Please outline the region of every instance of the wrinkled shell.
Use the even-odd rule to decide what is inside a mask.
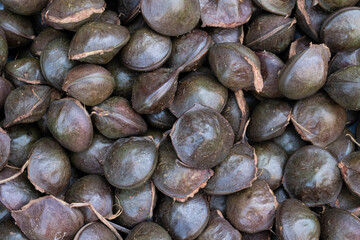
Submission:
[[[29,156],[30,162],[28,168],[28,178],[38,191],[51,195],[56,195],[60,193],[66,187],[70,180],[71,172],[71,167],[69,159],[67,154],[63,148],[52,138],[42,138],[35,143],[32,151]]]
[[[240,1],[236,0],[220,0],[216,1],[208,0],[199,0],[201,9],[201,13],[202,27],[210,26],[214,27],[233,28],[244,24],[249,21],[252,13],[252,9],[253,5],[251,0],[244,0]]]
[[[272,191],[264,180],[256,180],[251,187],[244,190],[228,196],[226,204],[226,214],[229,221],[234,227],[240,231],[249,233],[253,233],[261,231],[270,229],[273,224],[275,215],[275,211],[278,205],[275,197]]]
[[[141,0],[140,3],[141,11],[145,21],[152,29],[163,35],[168,36],[177,36],[182,35],[190,31],[195,28],[199,21],[200,17],[200,5],[198,0]]]
[[[151,219],[153,215],[153,211],[157,200],[156,190],[152,182],[149,181],[137,188],[128,190],[122,189],[116,189],[115,194],[115,198],[118,202],[115,203],[120,205],[119,207],[115,207],[115,211],[121,210],[121,214],[116,220],[121,226],[132,227],[144,221]]]
[[[328,151],[322,148],[310,145],[312,146],[305,146],[294,153],[289,159],[284,170],[283,183],[286,190],[289,193],[290,197],[297,198],[309,206],[320,206],[334,201],[340,192],[342,185],[341,175],[339,170],[337,167],[337,161]]]
[[[76,233],[82,226],[84,222],[84,218],[79,210],[71,208],[69,204],[52,196],[47,196],[32,201],[21,209],[16,211],[12,211],[12,216],[23,233],[30,239],[56,239],[71,240]]]
[[[120,58],[124,66],[128,67],[130,69],[138,71],[151,71],[156,69],[162,66],[169,57],[172,49],[172,43],[170,38],[159,34],[155,32],[148,28],[140,28],[131,33],[131,37],[128,43],[122,49],[120,53]]]
[[[211,168],[222,162],[230,151],[234,141],[234,133],[229,123],[219,113],[212,109],[195,103],[195,106],[182,115],[175,123],[170,134],[173,145],[180,160],[188,166],[200,169],[206,169]]]
[[[41,85],[24,85],[13,90],[8,96],[5,102],[4,109],[5,114],[6,118],[3,124],[5,128],[15,124],[24,123],[29,123],[37,121],[41,118],[46,111],[49,105],[50,99],[51,88],[47,86]]]
[[[322,147],[326,146],[337,139],[341,135],[346,123],[346,113],[345,109],[338,105],[325,95],[321,93],[320,93],[298,101],[295,105],[291,116],[291,120],[303,140],[309,141],[313,144]]]
[[[160,202],[157,213],[157,217],[159,224],[165,228],[169,233],[172,239],[196,239],[205,228],[208,222],[210,213],[208,203],[205,199],[201,194],[198,194],[194,196],[194,198],[190,199],[186,202],[182,203],[173,201],[171,198],[165,198]]]
[[[115,87],[115,83],[114,78],[110,72],[101,66],[89,64],[83,64],[85,65],[80,65],[73,68],[69,71],[65,79],[62,88],[67,94],[77,99],[83,103],[88,106],[94,106],[101,103],[109,97],[112,93]]]
[[[132,189],[140,186],[150,178],[156,167],[158,156],[157,147],[156,149],[155,143],[151,137],[133,137],[129,138],[121,138],[114,143],[109,150],[104,165],[105,176],[109,183],[114,186],[121,189]]]
[[[87,175],[73,182],[68,190],[65,195],[65,201],[69,203],[91,203],[94,208],[104,217],[108,217],[112,215],[113,197],[110,186],[103,177],[96,175]],[[83,214],[85,222],[89,222],[96,221],[98,218],[94,212],[87,207],[82,207],[84,208],[79,208]]]
[[[66,99],[56,100],[51,103],[47,112],[48,124],[49,130],[56,140],[64,147],[74,152],[81,152],[87,149],[91,144],[93,136],[93,128],[90,117],[88,113],[85,108],[81,105],[79,101],[74,99],[68,98],[64,98]]]
[[[76,31],[79,27],[87,22],[92,19],[99,17],[104,10],[106,5],[104,0],[52,0],[42,12],[42,20],[47,24],[51,26],[56,29],[64,29],[72,31]]]
[[[94,123],[95,127],[105,136],[112,139],[117,139],[121,137],[124,137],[136,135],[140,135],[146,132],[147,126],[145,122],[141,116],[132,109],[129,101],[124,98],[117,96],[109,98],[99,105],[93,108],[92,116]]]

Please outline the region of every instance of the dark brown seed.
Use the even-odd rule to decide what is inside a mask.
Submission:
[[[119,0],[115,1],[112,1],[107,4],[113,4],[115,5],[114,8],[117,12],[120,18],[121,22],[124,22],[122,23],[126,24],[132,21],[140,12],[140,0]]]
[[[341,135],[346,123],[346,113],[345,109],[335,103],[328,97],[322,93],[319,93],[296,102],[291,116],[291,120],[302,139],[308,141],[317,146],[324,147],[337,139]]]
[[[65,201],[69,203],[91,203],[94,208],[104,217],[110,217],[112,214],[113,201],[113,197],[110,186],[103,177],[96,175],[86,175],[73,183],[68,190],[65,195]],[[85,222],[89,222],[96,221],[98,218],[92,210],[88,207],[84,207],[79,209],[83,214]]]
[[[127,190],[123,189],[116,189],[115,194],[115,199],[117,199],[115,203],[119,205],[118,207],[115,207],[115,211],[121,210],[120,216],[114,221],[118,222],[121,226],[129,227],[133,227],[138,224],[144,221],[151,219],[153,216],[153,211],[155,207],[157,199],[156,188],[150,180],[139,187],[134,189]]]
[[[326,211],[320,218],[321,230],[321,235],[320,240],[327,240],[350,239],[360,239],[360,222],[359,218],[344,210],[340,209],[331,209]]]
[[[305,35],[301,37],[292,42],[288,51],[288,59],[292,58],[293,57],[301,52],[306,50],[310,47],[311,43],[311,39],[310,39]]]
[[[163,36],[155,32],[148,28],[141,28],[136,30],[131,34],[131,38],[127,44],[123,47],[120,53],[120,60],[122,61],[123,65],[130,69],[138,71],[151,71],[156,69],[162,66],[166,61],[169,57],[171,53],[172,47],[171,39],[169,37]]]
[[[201,169],[206,169],[211,168],[223,161],[230,151],[234,141],[234,135],[230,124],[219,113],[212,109],[196,103],[195,106],[183,114],[175,123],[170,134],[174,148],[180,160],[190,167]]]
[[[10,142],[11,140],[8,134],[1,128],[0,129],[0,171],[5,167],[8,162],[8,161],[10,154]]]
[[[343,8],[331,14],[325,21],[322,26],[320,30],[320,37],[321,41],[325,43],[329,47],[332,52],[337,52],[347,50],[352,50],[356,49],[360,47],[360,7],[346,7],[348,8]]]
[[[17,88],[12,91],[8,96],[5,102],[4,109],[5,115],[6,117],[3,123],[4,127],[8,127],[15,124],[24,123],[29,123],[37,121],[41,118],[46,111],[49,105],[50,99],[51,88],[47,86],[41,85],[25,85]]]
[[[112,59],[129,40],[130,36],[129,31],[125,27],[117,25],[107,23],[97,22],[91,22],[81,27],[76,33],[71,41],[69,49],[69,59],[76,60],[89,63],[98,64],[106,64],[112,60]]]
[[[360,64],[355,66],[351,66],[343,68],[332,74],[330,76],[324,87],[324,89],[334,101],[344,108],[355,111],[360,110],[360,95],[359,93],[360,89],[359,85],[360,81]]]
[[[38,198],[41,194],[35,190],[24,174],[22,174],[14,179],[5,183],[0,184],[0,201],[7,209],[12,210],[17,210],[24,206],[31,200]],[[0,173],[0,180],[6,179],[16,174],[18,170],[6,167]]]
[[[243,26],[238,26],[240,27],[230,28],[212,28],[208,29],[214,43],[233,42],[240,42],[241,44],[243,43],[244,33]]]
[[[109,183],[114,186],[121,189],[131,189],[139,187],[149,179],[155,170],[158,158],[158,152],[155,143],[151,137],[132,137],[130,138],[121,138],[114,143],[109,150],[104,165],[105,176]]]
[[[42,12],[42,21],[56,29],[64,29],[72,31],[76,31],[80,26],[93,19],[97,18],[104,12],[105,8],[105,1],[103,0],[52,0]]]
[[[293,18],[287,18],[273,14],[266,14],[255,18],[249,25],[249,30],[245,37],[245,45],[250,48],[254,50],[260,51],[265,50],[273,53],[278,54],[282,52],[290,45],[294,35],[295,30],[295,26],[296,20]]]
[[[205,228],[208,222],[210,213],[208,203],[201,194],[194,195],[194,197],[183,203],[178,202],[174,201],[170,198],[166,197],[159,203],[157,214],[157,220],[159,224],[165,228],[173,239],[185,240],[188,239],[196,239],[201,233]]]
[[[296,2],[296,0],[277,0],[273,1],[263,0],[254,0],[254,3],[260,7],[261,8],[268,12],[281,15],[287,16],[291,15],[292,10],[295,6]]]
[[[283,202],[287,199],[289,199],[289,196],[285,189],[284,189],[282,185],[281,187],[277,188],[274,192],[275,195],[278,203],[282,203]]]
[[[2,0],[1,2],[5,7],[7,9],[17,14],[22,15],[30,15],[38,12],[42,10],[46,5],[48,1],[49,0],[36,0],[32,1],[22,0]]]
[[[115,87],[115,83],[114,78],[110,72],[106,69],[100,66],[91,64],[82,64],[71,69],[68,73],[64,81],[62,88],[67,94],[77,99],[83,103],[88,106],[94,106],[101,103],[109,97],[112,93]]]
[[[360,152],[354,152],[349,154],[349,155],[342,159],[338,165],[341,171],[342,176],[346,184],[351,192],[356,195],[360,197],[360,184],[359,186],[360,180],[360,169],[359,165],[360,161]]]
[[[195,72],[186,76],[179,81],[177,89],[174,100],[171,105],[169,109],[176,117],[180,117],[184,113],[194,106],[197,103],[212,108],[218,112],[222,111],[226,103],[228,95],[228,91],[223,85],[219,83],[213,75],[200,73]]]
[[[283,97],[283,95],[280,91],[278,85],[278,77],[279,71],[283,68],[284,64],[283,61],[274,54],[270,52],[263,51],[261,52],[256,52],[257,57],[258,56],[260,63],[261,69],[261,73],[263,80],[263,88],[258,94],[263,97],[270,98],[279,98]]]
[[[332,59],[329,64],[329,74],[331,74],[341,69],[349,66],[360,65],[360,48],[357,49],[353,51],[346,51],[338,52]]]
[[[121,96],[129,100],[131,99],[132,92],[132,88],[136,78],[138,77],[139,73],[131,70],[123,66],[122,65],[120,61],[119,61],[115,58],[114,60],[109,63],[106,67],[112,74],[114,76],[115,84],[114,95]]]
[[[11,83],[11,82],[2,77],[0,77],[0,109],[2,109],[4,107],[5,103],[5,101],[7,97],[14,88],[14,87]]]
[[[242,239],[240,240],[270,240],[273,235],[272,236],[272,232],[268,231],[260,231],[262,232],[254,233],[242,233]]]
[[[342,134],[333,142],[324,148],[334,155],[333,156],[337,159],[338,163],[339,162],[345,157],[349,154],[355,151],[355,143],[350,139],[354,137],[353,136],[350,130],[346,128],[345,128]]]
[[[153,72],[144,73],[139,76],[136,80],[133,86],[132,91],[132,106],[138,113],[143,114],[150,114],[159,112],[169,107],[171,104],[174,98],[177,86],[177,81],[179,73],[179,69],[175,70],[166,68],[161,68]]]
[[[202,27],[211,26],[209,27],[214,27],[233,28],[244,24],[249,21],[252,13],[252,1],[248,0],[239,1],[235,0],[222,0],[218,1],[206,0],[199,0],[201,9],[201,13]]]
[[[172,50],[168,62],[170,68],[175,68],[182,67],[184,72],[193,71],[197,69],[204,61],[207,53],[212,43],[210,35],[206,32],[202,30],[196,29],[189,33],[174,39],[172,45]]]
[[[64,38],[55,39],[46,45],[41,54],[40,57],[41,70],[46,80],[54,87],[59,90],[62,90],[63,83],[65,78],[67,74],[72,68],[78,64],[77,62],[68,59],[68,53],[70,41]]]
[[[277,144],[269,141],[254,145],[255,151],[257,158],[257,166],[259,173],[257,179],[261,179],[266,181],[271,189],[277,189],[281,184],[283,174],[283,170],[287,161],[288,157],[285,151],[279,146]]]
[[[90,240],[88,239],[95,240],[121,240],[123,239],[118,239],[115,235],[108,227],[103,224],[99,222],[91,222],[82,227],[77,233],[73,240]]]
[[[205,187],[207,182],[214,172],[210,169],[201,170],[187,167],[182,164],[177,158],[176,152],[170,142],[170,138],[166,138],[160,145],[159,150],[159,162],[152,177],[156,188],[169,197],[177,201],[184,202],[195,195],[200,189]]]
[[[165,109],[161,111],[160,112],[151,114],[145,115],[145,118],[148,124],[153,127],[160,129],[167,130],[171,129],[173,125],[177,119],[170,111],[169,109]]]
[[[8,219],[10,218],[10,212],[0,201],[0,223],[4,222]]]
[[[314,7],[313,5],[314,1],[312,0],[297,0],[296,15],[297,24],[301,30],[305,32],[309,37],[316,41],[319,41],[320,35],[320,29],[328,14],[327,12],[318,7]]]
[[[199,21],[200,17],[200,5],[198,0],[140,0],[141,11],[143,16],[147,24],[154,30],[163,35],[168,36],[177,36],[182,35],[189,32],[196,27]]]
[[[251,118],[247,132],[247,135],[251,141],[259,142],[263,141],[268,140],[281,135],[285,130],[290,121],[291,109],[287,102],[282,101],[278,100],[269,99],[261,102],[256,106],[251,115]]]
[[[116,139],[122,137],[132,136],[136,135],[140,135],[146,132],[147,126],[145,122],[141,116],[132,109],[129,101],[124,98],[117,96],[109,98],[99,105],[92,108],[92,116],[94,123],[95,127],[99,130],[100,133],[107,137],[112,139]]]
[[[301,239],[319,239],[320,235],[320,224],[315,213],[310,210],[305,204],[298,200],[294,199],[288,199],[281,203],[276,212],[276,230],[278,239],[284,240]],[[301,222],[302,224],[298,224]]]
[[[8,44],[7,42],[5,33],[1,26],[0,27],[0,70],[1,72],[3,68],[7,62],[8,58]]]
[[[292,124],[288,126],[287,126],[284,133],[277,137],[272,139],[272,140],[284,149],[288,156],[290,156],[296,151],[302,147],[306,145],[306,142],[302,140],[300,136],[297,132]]]
[[[234,193],[251,186],[253,182],[256,178],[257,170],[256,166],[257,162],[257,157],[255,154],[254,148],[250,146],[247,142],[239,142],[233,146],[225,160],[215,167],[214,172],[214,176],[211,177],[207,184],[205,189],[204,189],[206,193],[216,195],[222,195]]]
[[[59,38],[65,38],[67,37],[66,33],[56,30],[52,28],[48,28],[40,32],[35,38],[30,48],[31,54],[33,54],[35,56],[40,57],[41,53],[43,50],[47,45],[49,43],[53,40]]]
[[[226,215],[226,200],[227,196],[225,195],[208,195],[207,198],[209,202],[210,208],[210,210],[219,210],[225,217]]]
[[[332,11],[349,6],[351,6],[355,5],[358,1],[359,0],[318,0],[314,2],[313,5],[318,5],[320,6],[324,9],[328,11]]]
[[[260,62],[258,58],[255,53],[248,48],[244,46],[239,43],[220,43],[211,48],[209,52],[209,62],[212,70],[222,84],[227,87],[231,90],[235,92],[241,89],[251,89],[255,88],[257,92],[261,91],[263,87],[263,81],[260,70]]]
[[[56,195],[65,189],[70,180],[71,172],[71,167],[69,159],[67,154],[63,148],[52,138],[42,138],[34,144],[33,150],[30,152],[29,158],[30,162],[28,168],[28,177],[30,181],[35,187],[39,191],[51,195]]]
[[[69,98],[64,98],[66,99],[56,100],[51,103],[47,112],[48,124],[49,130],[56,140],[64,147],[74,152],[82,152],[86,150],[91,144],[93,136],[93,128],[90,117],[88,113],[78,100],[73,99]]]
[[[12,216],[23,233],[30,239],[56,239],[60,238],[64,240],[71,240],[78,230],[80,229],[84,222],[83,216],[79,210],[71,208],[69,204],[52,196],[46,196],[32,201],[26,205],[20,210],[12,211]]]
[[[241,231],[249,233],[253,233],[265,230],[269,230],[273,224],[275,215],[275,211],[278,205],[274,194],[265,181],[261,180],[256,180],[251,187],[239,192],[232,194],[227,197],[226,208],[226,212],[227,218],[232,225],[237,229]]]
[[[210,218],[208,224],[204,230],[197,239],[198,240],[215,240],[219,239],[228,240],[242,239],[242,237],[239,231],[234,228],[223,216],[219,210],[215,211],[211,211],[210,216]]]
[[[142,222],[134,228],[132,230],[128,235],[125,240],[171,240],[171,238],[169,234],[164,228],[157,224],[152,222]]]
[[[311,45],[308,49],[303,51],[299,53],[289,60],[281,71],[279,75],[278,85],[279,89],[287,98],[292,99],[300,99],[311,96],[325,85],[328,69],[328,63],[330,59],[331,54],[329,48],[322,44],[323,45]]]
[[[119,15],[115,12],[111,10],[107,10],[103,12],[99,18],[92,20],[98,22],[102,22],[111,24],[120,25],[121,23],[119,17]]]
[[[15,86],[19,86],[29,84],[46,84],[46,81],[42,74],[39,60],[35,58],[31,57],[32,58],[21,58],[7,63],[4,70],[5,76],[7,79],[13,82]]]
[[[98,133],[94,133],[93,140],[90,146],[85,151],[77,153],[71,153],[70,158],[72,165],[79,170],[85,173],[92,174],[99,174],[103,175],[104,173],[103,166],[105,159],[106,154],[108,150],[113,143],[113,140],[111,140]]]
[[[5,221],[0,223],[0,230],[1,228],[0,235],[0,239],[5,240],[28,240],[28,239],[15,224],[11,220],[7,220]]]
[[[235,136],[235,141],[237,141],[241,139],[247,122],[249,117],[250,113],[249,107],[244,96],[243,92],[240,90],[235,93],[235,95],[232,91],[228,91],[228,98],[226,103],[221,113],[227,121],[228,121],[232,128]]]
[[[340,208],[346,210],[355,215],[359,217],[360,215],[360,198],[352,193],[348,188],[346,185],[343,185],[342,189],[335,202],[328,204],[332,207]]]
[[[31,21],[28,17],[18,15],[7,10],[0,10],[0,26],[4,30],[6,37],[8,46],[11,48],[20,47],[25,46],[31,42],[31,40],[35,38],[35,35]]]
[[[322,148],[314,146],[305,146],[294,153],[289,159],[285,167],[283,181],[284,187],[292,198],[297,198],[309,206],[321,206],[321,205],[333,202],[337,197],[340,192],[342,185],[341,175],[339,170],[337,167],[337,161],[328,151]]]

